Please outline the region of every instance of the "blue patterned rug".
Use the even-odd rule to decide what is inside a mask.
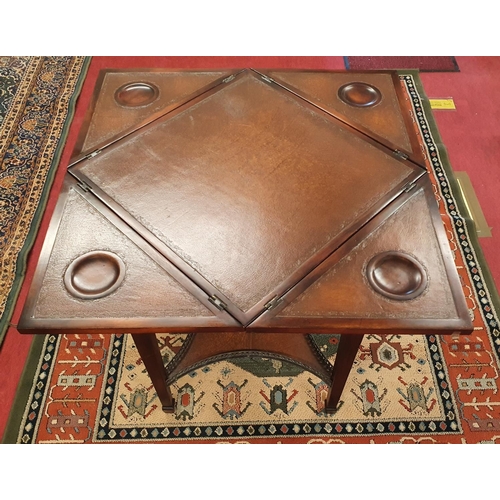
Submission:
[[[75,103],[85,76],[91,58],[79,57],[0,57],[0,346],[6,332],[25,272],[26,256],[33,243],[73,115]]]

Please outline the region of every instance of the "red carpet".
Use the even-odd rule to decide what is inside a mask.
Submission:
[[[500,212],[496,195],[496,187],[500,185],[500,170],[496,167],[500,154],[500,142],[494,139],[493,130],[500,130],[500,118],[493,105],[500,99],[500,57],[458,57],[458,61],[461,71],[457,73],[427,73],[420,75],[428,97],[453,97],[457,107],[457,111],[436,111],[434,115],[443,140],[446,145],[452,166],[455,171],[466,171],[472,182],[489,226],[493,228],[493,237],[479,240],[497,286],[500,287],[500,255],[498,251],[500,239],[495,230],[500,226]],[[234,58],[226,57],[208,58],[192,57],[188,58],[176,57],[146,58],[132,57],[95,57],[92,62],[76,108],[75,116],[61,161],[60,169],[54,181],[52,201],[48,206],[39,234],[44,234],[62,183],[65,168],[69,161],[99,70],[106,67],[211,68],[238,67],[242,66],[323,69],[344,69],[342,57],[288,57],[284,58],[248,57]],[[3,435],[6,422],[31,341],[31,337],[19,335],[14,327],[8,332],[0,354],[0,365],[4,367],[0,389],[0,397],[3,403],[0,412],[0,435]],[[16,325],[42,243],[39,237],[29,260],[27,278],[12,320]]]
[[[403,57],[399,56],[379,57],[358,57],[346,56],[344,59],[346,69],[354,71],[377,70],[417,69],[423,72],[455,72],[460,71],[459,67],[456,61],[455,57],[443,56],[409,56]]]

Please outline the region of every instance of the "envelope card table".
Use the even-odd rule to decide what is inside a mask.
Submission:
[[[171,383],[195,368],[219,360],[247,356],[267,356],[295,363],[331,384],[325,403],[326,412],[334,412],[364,333],[426,334],[467,333],[473,328],[441,219],[407,98],[395,72],[360,73],[242,69],[217,71],[103,70],[50,225],[19,326],[21,333],[131,333],[165,411],[174,410]],[[158,332],[189,333],[180,352],[164,367],[156,338]],[[333,367],[315,346],[313,334],[341,334],[336,360]]]

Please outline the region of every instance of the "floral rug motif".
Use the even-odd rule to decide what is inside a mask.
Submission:
[[[13,413],[4,441],[22,443],[123,443],[128,442],[193,443],[235,442],[300,443],[494,443],[500,440],[500,395],[498,389],[500,335],[494,303],[498,305],[498,295],[492,284],[472,226],[461,214],[463,207],[427,101],[416,73],[406,72],[401,75],[401,84],[413,106],[416,127],[427,157],[427,165],[474,326],[474,332],[455,341],[449,336],[365,335],[341,399],[341,406],[335,415],[325,415],[324,407],[325,382],[296,366],[272,359],[245,357],[211,364],[183,376],[171,387],[177,404],[175,414],[164,413],[131,337],[127,335],[63,335],[36,339],[24,377],[30,389],[19,395],[18,414]],[[183,344],[186,335],[157,334],[164,362],[170,361]],[[329,360],[334,363],[338,341],[336,335],[313,335],[314,341]]]
[[[26,256],[32,244],[43,210],[72,117],[75,103],[89,63],[89,58],[81,57],[0,57],[0,346],[5,333],[24,274]]]

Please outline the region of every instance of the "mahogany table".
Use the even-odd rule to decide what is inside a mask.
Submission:
[[[103,70],[54,214],[18,328],[23,333],[131,333],[166,412],[175,408],[169,384],[192,369],[214,361],[248,355],[263,355],[293,362],[332,384],[324,406],[327,412],[335,411],[364,333],[433,334],[471,332],[472,325],[424,161],[425,151],[418,139],[409,104],[396,72],[359,73],[244,69],[216,71]],[[155,332],[190,333],[175,359],[164,367]],[[342,334],[334,367],[314,347],[311,335],[321,333]]]

